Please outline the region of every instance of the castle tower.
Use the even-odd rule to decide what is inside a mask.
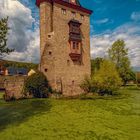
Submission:
[[[86,76],[90,76],[91,72],[90,55],[90,28],[89,17],[92,11],[86,9],[81,6],[78,0],[37,0],[36,3],[40,10],[40,54],[41,60],[40,65],[40,69],[47,77],[53,89],[57,91],[62,93],[67,96],[71,96],[76,95],[82,93],[82,90],[80,89],[80,85],[83,80]]]

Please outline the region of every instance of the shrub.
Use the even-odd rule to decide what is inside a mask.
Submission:
[[[47,79],[44,75],[44,74],[40,72],[37,72],[27,78],[25,82],[24,89],[25,89],[25,93],[30,92],[28,93],[33,94],[34,97],[41,98],[47,97],[49,92],[51,92],[51,87],[50,87]]]
[[[80,86],[84,91],[85,93],[96,92],[97,91],[96,88],[93,83],[92,79],[88,77],[85,77],[84,81],[82,82]]]
[[[99,71],[97,71],[97,72],[93,78],[92,81],[93,79],[93,83],[96,87],[96,88],[100,94],[104,94],[106,93],[111,94],[115,91],[121,86],[122,82],[121,83],[121,78],[120,78],[115,66],[112,62],[105,60],[107,61],[105,61],[102,63],[101,64]]]
[[[80,86],[84,91],[86,93],[87,93],[91,92],[92,88],[92,82],[90,78],[86,77],[85,78],[83,82],[82,82]]]
[[[81,86],[82,89],[87,92],[96,92],[102,95],[107,94],[112,94],[120,87],[122,83],[118,73],[116,69],[114,64],[111,62],[106,60],[101,63],[100,68],[91,78],[92,79],[87,79],[81,84],[85,86]]]

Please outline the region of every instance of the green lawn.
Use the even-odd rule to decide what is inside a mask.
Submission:
[[[23,100],[15,102],[5,102],[2,100],[0,100],[0,140],[139,140],[140,138],[140,91],[134,87],[129,87],[121,90],[121,95],[113,97],[94,98],[84,99],[63,100],[47,99],[39,99]]]
[[[2,91],[0,91],[0,99],[4,98],[3,97],[4,92]]]

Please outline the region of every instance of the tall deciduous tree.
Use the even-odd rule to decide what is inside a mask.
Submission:
[[[1,57],[5,54],[9,54],[9,53],[14,51],[14,49],[11,49],[7,48],[7,36],[9,28],[8,25],[8,18],[9,17],[0,19],[0,57]]]
[[[125,44],[124,40],[118,40],[114,42],[111,47],[108,51],[108,53],[110,60],[114,62],[116,65],[117,71],[118,69],[119,74],[122,79],[125,85],[131,78],[131,74],[129,74],[133,72],[132,71],[130,65],[130,61],[128,55],[128,50],[129,49],[125,48]]]
[[[91,61],[91,71],[92,75],[96,73],[95,72],[99,70],[100,68],[100,64],[105,60],[102,58],[98,57],[92,60]]]

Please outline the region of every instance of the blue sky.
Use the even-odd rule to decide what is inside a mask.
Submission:
[[[90,24],[94,27],[94,31],[91,30],[91,35],[95,34],[99,34],[104,33],[104,32],[109,30],[113,30],[119,26],[125,23],[132,22],[131,16],[133,12],[138,13],[139,15],[140,9],[140,0],[102,0],[80,0],[80,4],[84,7],[93,10],[93,14],[91,16],[90,20]],[[32,9],[32,14],[38,21],[39,16],[37,7],[35,5],[35,1],[37,0],[20,0],[20,2],[24,4],[26,6]],[[136,22],[134,22],[134,24],[139,23],[140,25],[140,21]]]
[[[106,50],[110,47],[112,43],[118,39],[124,39],[126,43],[126,46],[129,50],[129,56],[131,59],[131,65],[136,69],[140,70],[140,0],[80,0],[81,5],[86,8],[93,10],[95,12],[91,15],[90,22],[91,32],[90,36],[91,44],[91,58],[102,57],[106,57]],[[0,0],[0,17],[9,16],[9,22],[11,29],[9,37],[11,38],[8,43],[9,47],[13,47],[16,48],[16,52],[12,53],[10,56],[6,56],[6,59],[8,59],[20,61],[24,61],[39,62],[39,13],[38,9],[35,5],[35,0]]]
[[[91,17],[91,26],[92,24],[94,28],[94,32],[91,33],[94,34],[99,34],[104,32],[107,30],[112,30],[123,24],[130,22],[132,22],[131,15],[134,12],[139,12],[140,10],[140,0],[87,0],[81,0],[81,4],[86,7],[93,10],[94,12]]]

